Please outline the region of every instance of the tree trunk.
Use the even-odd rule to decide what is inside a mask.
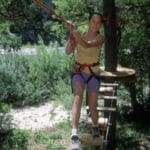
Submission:
[[[118,54],[117,45],[117,34],[116,29],[117,25],[115,19],[116,21],[116,13],[115,0],[103,0],[103,14],[105,19],[108,21],[104,22],[104,26],[105,42],[105,70],[108,71],[112,72],[116,71],[117,65],[117,52]],[[112,125],[110,128],[109,136],[108,141],[109,139],[108,144],[105,148],[107,150],[115,150],[116,148],[116,113],[112,113],[111,122],[112,120]],[[111,104],[107,101],[105,101],[105,106],[107,106]],[[108,114],[105,113],[105,116],[108,117]],[[112,104],[116,107],[116,103]],[[112,81],[106,81],[109,82],[114,82]]]
[[[103,0],[103,12],[104,18],[106,18],[109,20],[104,23],[105,42],[105,70],[108,71],[116,71],[117,63],[117,38],[116,29],[116,25],[115,18],[116,20],[116,15],[115,0]]]

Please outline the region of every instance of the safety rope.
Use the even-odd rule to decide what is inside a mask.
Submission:
[[[52,8],[48,6],[43,2],[40,0],[33,0],[34,2],[44,9],[49,13],[53,15],[58,19],[61,21],[66,23],[67,22],[66,18],[57,14]]]
[[[103,17],[103,22],[108,23],[118,23],[131,24],[146,25],[150,24],[149,23],[142,21],[132,21],[126,20],[122,18],[116,17],[118,18],[112,18],[108,16],[109,17]],[[66,23],[67,19],[64,17],[57,14],[52,8],[47,6],[45,3],[40,0],[33,0],[34,2],[44,9],[49,13],[53,15],[58,19],[61,21]],[[76,26],[81,26],[86,24],[87,23],[83,23]]]
[[[107,23],[120,23],[129,24],[133,24],[144,25],[149,24],[143,21],[139,22],[141,21],[132,21],[126,20],[122,18],[117,17],[117,18],[114,19],[110,17],[103,17],[103,21]]]

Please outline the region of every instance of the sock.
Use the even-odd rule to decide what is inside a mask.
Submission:
[[[96,124],[92,125],[92,127],[97,128],[98,128],[98,124],[94,125]]]
[[[74,128],[72,130],[72,135],[77,135],[77,130],[78,129]]]

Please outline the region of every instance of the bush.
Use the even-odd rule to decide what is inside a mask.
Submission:
[[[0,136],[1,138],[3,134],[4,136],[10,129],[11,131],[12,122],[11,124],[12,117],[9,113],[11,108],[8,104],[0,103]]]
[[[13,51],[18,51],[20,49],[21,45],[21,38],[16,36],[15,34],[10,33],[9,28],[10,24],[9,26],[9,23],[5,22],[7,23],[4,23],[0,24],[0,48],[4,49],[6,51],[10,51],[8,52]]]
[[[57,46],[52,50],[48,50],[42,46],[39,46],[36,55],[21,55],[13,53],[2,55],[0,57],[0,80],[1,84],[0,91],[0,101],[10,103],[16,106],[20,106],[29,105],[45,101],[51,99],[52,95],[56,93],[57,89],[56,82],[59,80],[66,80],[69,76],[68,70],[70,69],[70,58],[66,56],[63,50],[59,50]]]
[[[28,145],[28,132],[26,131],[14,129],[12,129],[12,117],[9,113],[11,109],[11,106],[7,105],[9,104],[0,103],[0,140],[1,150],[26,150]]]
[[[28,144],[28,135],[29,135],[28,131],[16,129],[11,129],[5,136],[1,136],[0,144],[1,146],[1,150],[27,150]]]

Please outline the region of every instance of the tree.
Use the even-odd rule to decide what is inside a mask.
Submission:
[[[22,43],[25,44],[28,42],[32,43],[30,44],[38,43],[39,39],[39,35],[45,44],[49,44],[49,42],[55,40],[53,39],[58,39],[53,33],[52,35],[50,31],[49,33],[46,29],[45,23],[49,20],[54,22],[57,21],[50,16],[47,12],[39,7],[31,0],[23,0],[19,1],[13,0],[5,0],[7,1],[2,0],[0,3],[1,10],[0,13],[0,17],[3,18],[4,21],[9,20],[10,26],[10,32],[16,34],[14,35],[21,36],[22,38]],[[47,0],[44,0],[44,1],[47,5],[52,7],[52,5],[51,1]]]
[[[116,71],[117,63],[117,56],[118,52],[117,43],[117,36],[116,29],[117,31],[117,26],[116,22],[112,22],[109,20],[110,18],[114,20],[116,20],[116,13],[115,0],[109,0],[105,1],[105,0],[103,1],[104,7],[103,5],[104,14],[104,18],[105,18],[109,19],[104,23],[105,39],[105,70],[108,71]]]
[[[136,70],[136,74],[137,94],[136,92],[137,97],[135,102],[137,111],[141,112],[148,111],[150,110],[150,105],[149,101],[150,97],[150,89],[147,87],[150,87],[150,75],[149,71],[150,65],[149,59],[150,61],[150,55],[149,51],[150,47],[149,42],[149,31],[150,31],[148,27],[150,21],[149,18],[150,9],[149,2],[148,0],[144,0],[140,1],[136,0],[129,0],[125,2],[123,2],[117,1],[118,9],[118,13],[119,17],[124,18],[123,22],[122,22],[118,24],[118,29],[119,27],[121,31],[120,38],[121,38],[119,46],[118,57],[118,62],[122,65],[126,67],[134,68]]]

